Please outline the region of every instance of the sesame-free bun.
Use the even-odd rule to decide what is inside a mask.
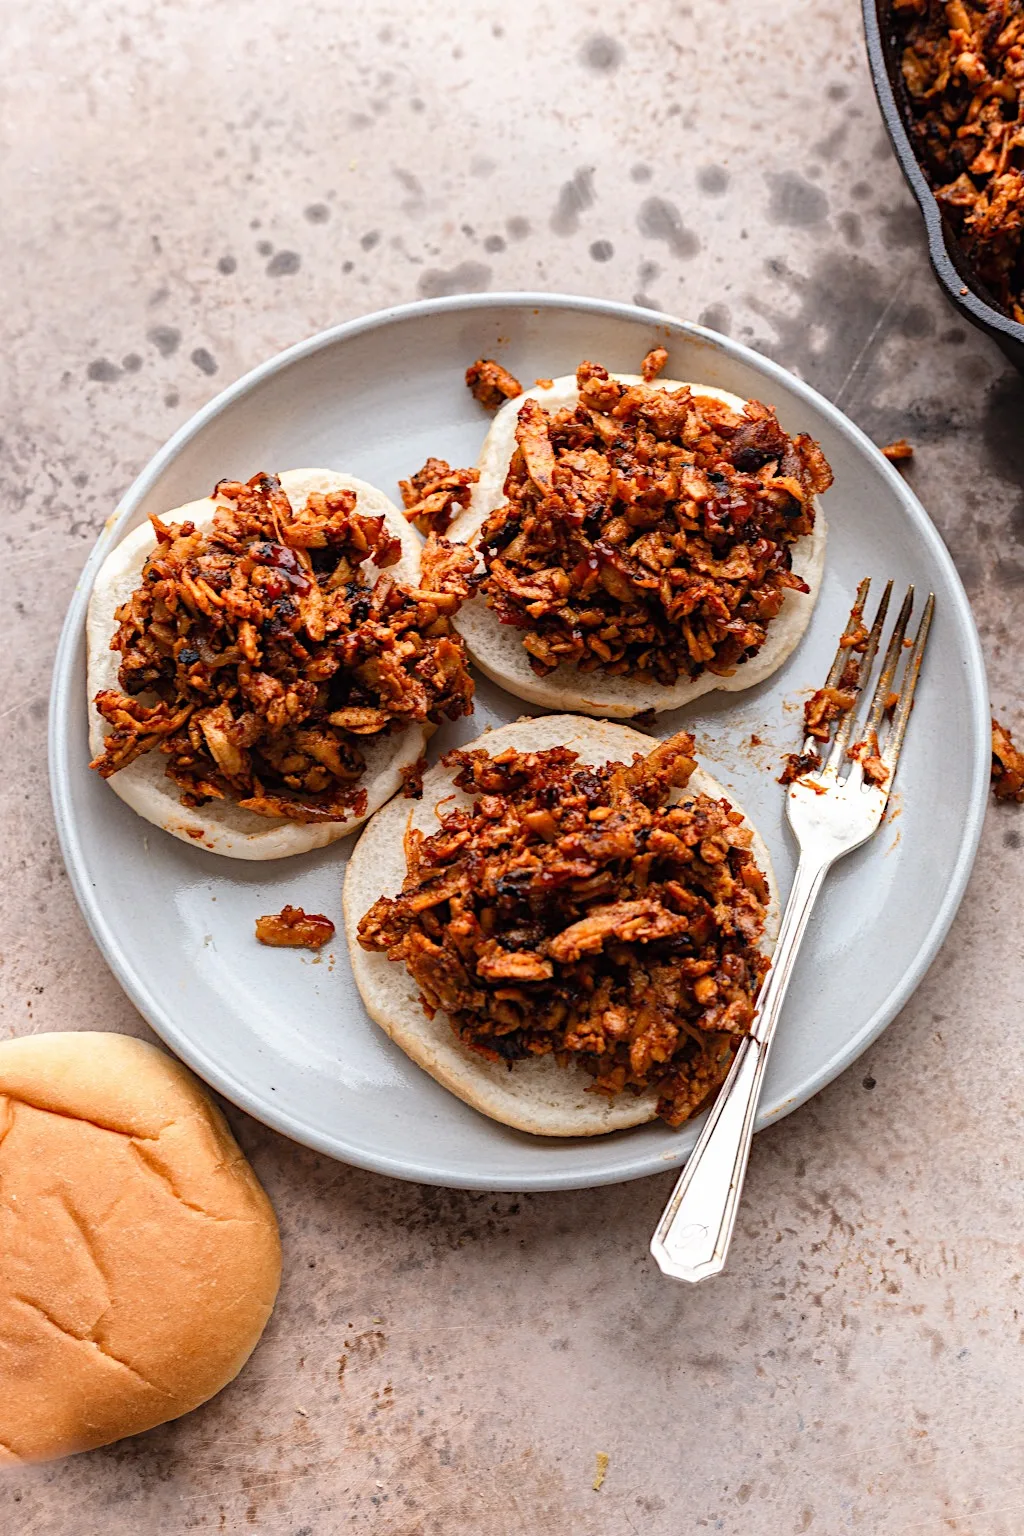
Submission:
[[[356,934],[360,920],[380,896],[399,894],[407,869],[403,843],[408,824],[429,835],[438,829],[436,809],[443,798],[445,811],[472,804],[473,796],[453,787],[454,771],[438,764],[425,774],[421,801],[396,800],[378,812],[364,831],[350,859],[343,892],[344,923],[354,977],[368,1013],[411,1058],[442,1085],[482,1113],[520,1131],[547,1136],[590,1136],[635,1126],[656,1118],[657,1092],[609,1098],[587,1090],[591,1080],[583,1070],[559,1066],[551,1054],[516,1062],[511,1070],[505,1062],[490,1062],[461,1044],[443,1011],[429,1019],[420,1001],[419,988],[403,964],[361,947]],[[486,733],[463,749],[481,748],[492,754],[508,749],[540,752],[560,745],[577,752],[583,763],[630,762],[635,753],[649,753],[658,740],[619,724],[563,715],[521,720]],[[767,879],[771,896],[762,948],[771,954],[778,929],[779,897],[768,849],[746,816],[743,823],[753,831],[752,854]],[[672,800],[686,800],[699,793],[736,802],[709,774],[697,769],[684,790],[673,791]]]
[[[660,712],[676,709],[712,690],[736,691],[755,686],[776,671],[796,648],[810,620],[821,585],[828,527],[818,502],[813,532],[792,545],[792,570],[811,587],[808,594],[787,590],[780,613],[770,622],[765,643],[751,660],[744,661],[728,677],[705,671],[695,679],[682,678],[667,686],[643,675],[608,676],[599,671],[583,672],[565,662],[543,678],[533,671],[518,628],[501,623],[482,595],[463,606],[455,622],[476,665],[491,679],[520,698],[546,708],[578,711],[595,716],[627,719],[651,707]],[[467,508],[454,519],[447,533],[450,539],[475,545],[487,516],[506,501],[504,486],[514,449],[518,412],[525,398],[535,399],[550,411],[577,406],[579,396],[574,374],[555,379],[549,387],[533,387],[508,402],[497,412],[484,443],[478,463],[480,477]],[[739,396],[710,386],[657,379],[654,387],[670,391],[689,387],[694,395],[715,398],[741,415],[746,402]],[[638,375],[612,374],[622,384],[642,383]]]
[[[165,775],[166,758],[158,749],[148,752],[106,780],[112,790],[145,819],[194,846],[239,859],[262,860],[309,852],[350,834],[402,787],[402,769],[420,758],[432,727],[413,723],[401,730],[359,742],[367,766],[360,786],[367,790],[366,811],[343,821],[305,824],[257,815],[228,800],[212,800],[194,809],[181,804],[179,788]],[[141,583],[144,564],[158,542],[148,521],[128,534],[108,555],[97,576],[89,606],[87,624],[87,688],[90,748],[94,757],[102,753],[107,725],[92,702],[100,689],[117,689],[121,652],[110,650],[110,641],[117,628],[115,612]],[[388,533],[402,542],[402,556],[388,571],[397,581],[415,584],[419,578],[421,541],[395,506],[382,492],[360,479],[330,470],[305,469],[282,472],[279,479],[294,509],[301,510],[310,495],[351,488],[357,495],[357,511],[366,516],[384,516]],[[206,497],[162,515],[165,523],[193,522],[199,530],[211,526],[217,503]],[[373,576],[377,569],[368,561],[366,570]]]
[[[112,1032],[45,1033],[0,1042],[0,1463],[41,1460],[92,1448],[144,1431],[203,1404],[238,1374],[257,1342],[274,1306],[280,1278],[280,1247],[274,1210],[218,1110],[183,1065],[148,1043]]]

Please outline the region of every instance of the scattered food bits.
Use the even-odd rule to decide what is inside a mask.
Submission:
[[[414,524],[423,535],[444,534],[453,520],[456,507],[465,507],[471,498],[473,485],[480,479],[477,469],[452,469],[446,461],[432,457],[410,479],[398,481],[406,519]]]
[[[992,718],[992,757],[991,776],[993,792],[998,799],[1011,799],[1024,804],[1024,754],[1017,748],[1009,731]]]
[[[270,947],[291,947],[319,950],[334,937],[335,924],[323,914],[307,914],[302,908],[285,905],[280,913],[261,916],[256,921],[255,930],[258,941]]]
[[[596,1465],[595,1475],[592,1486],[594,1492],[600,1491],[605,1480],[610,1460],[609,1454],[603,1452],[596,1452]]]
[[[786,755],[783,771],[777,782],[787,786],[807,774],[820,770],[822,760],[818,752],[812,750],[806,753],[797,753]]]
[[[839,644],[844,648],[854,650],[862,653],[866,650],[867,642],[869,638],[869,631],[861,616],[857,618],[849,630],[845,631],[840,640]]]
[[[849,748],[847,755],[851,760],[860,762],[864,777],[868,782],[882,787],[889,778],[890,772],[880,755],[876,731],[869,731],[865,739],[856,743]]]
[[[537,378],[534,382],[534,387],[548,389],[553,388],[553,379],[549,378]]]
[[[655,379],[665,366],[668,360],[668,353],[665,348],[660,346],[651,349],[644,358],[641,365],[641,373],[645,382],[650,383]]]
[[[494,360],[481,358],[472,363],[466,371],[466,383],[475,399],[488,410],[496,410],[508,399],[515,398],[522,394],[522,385],[511,373]]]
[[[832,722],[838,719],[856,704],[857,696],[857,676],[848,679],[845,673],[840,680],[840,687],[827,687],[817,690],[804,705],[805,730],[807,734],[825,742],[829,739]]]
[[[901,438],[884,445],[881,449],[882,454],[891,462],[910,461],[914,456],[914,448],[905,438]]]
[[[427,760],[425,756],[420,756],[415,762],[406,765],[401,769],[402,793],[405,798],[421,799],[423,792],[423,776],[427,766]]]

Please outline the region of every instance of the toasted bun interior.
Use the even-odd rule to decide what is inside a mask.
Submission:
[[[96,1447],[171,1420],[204,1402],[235,1377],[254,1348],[272,1311],[280,1279],[280,1245],[273,1209],[220,1113],[185,1067],[152,1045],[118,1033],[43,1033],[0,1043],[0,1462],[41,1460]]]
[[[402,770],[421,756],[431,728],[414,724],[401,731],[359,743],[367,764],[362,784],[368,793],[366,813],[340,822],[302,824],[260,816],[229,801],[211,801],[195,809],[182,805],[178,787],[165,776],[165,756],[156,749],[108,778],[110,787],[142,817],[188,843],[231,857],[249,860],[271,859],[311,851],[350,834],[401,788]],[[140,584],[144,565],[157,543],[148,521],[128,534],[110,553],[98,573],[89,606],[87,625],[87,687],[92,755],[101,754],[106,725],[92,701],[101,689],[117,689],[121,653],[109,649],[116,627],[115,612]],[[370,516],[384,516],[389,534],[402,540],[403,554],[389,572],[400,582],[418,581],[420,540],[390,499],[367,482],[330,470],[304,469],[283,472],[279,479],[295,510],[302,508],[310,495],[348,488],[356,492],[358,512]],[[212,524],[216,503],[207,497],[163,515],[165,523],[193,522],[200,530]]]
[[[754,658],[741,664],[730,677],[706,671],[695,679],[682,678],[669,686],[638,676],[606,676],[599,671],[584,673],[564,663],[544,678],[533,672],[517,628],[502,624],[481,595],[463,607],[455,622],[474,661],[487,676],[518,697],[546,708],[577,711],[596,716],[628,718],[649,707],[661,712],[676,709],[712,690],[737,691],[759,684],[778,669],[797,646],[809,622],[821,584],[827,534],[826,520],[818,503],[813,533],[793,543],[792,570],[810,585],[809,595],[787,590],[780,613],[771,621],[765,643]],[[554,380],[550,388],[534,387],[506,403],[496,415],[484,443],[478,464],[480,476],[469,505],[452,522],[448,538],[474,544],[488,515],[505,502],[504,485],[514,448],[518,412],[525,398],[537,399],[548,411],[575,407],[579,397],[574,374]],[[746,402],[734,394],[713,387],[658,379],[655,386],[670,391],[688,387],[695,393],[720,400],[740,414]],[[639,376],[616,374],[612,377],[625,384],[641,383]]]
[[[359,921],[381,895],[397,895],[407,871],[403,841],[409,823],[428,835],[438,827],[435,809],[443,798],[447,809],[472,803],[472,796],[452,788],[453,772],[439,764],[425,774],[423,798],[419,802],[395,801],[378,812],[363,833],[349,861],[343,896],[344,922],[354,977],[368,1013],[417,1064],[466,1103],[494,1119],[523,1132],[554,1137],[591,1136],[638,1125],[656,1118],[656,1092],[610,1099],[587,1090],[590,1079],[584,1071],[559,1066],[550,1055],[508,1065],[488,1061],[460,1044],[443,1012],[429,1020],[419,999],[419,989],[404,965],[363,949],[356,938]],[[649,753],[657,740],[622,725],[565,715],[524,719],[485,734],[469,745],[495,753],[509,747],[522,751],[542,751],[560,745],[571,749],[589,764],[631,760],[634,753]],[[778,892],[768,850],[753,825],[745,818],[753,833],[752,853],[766,876],[771,894],[764,948],[770,954],[778,928]],[[677,800],[701,793],[735,802],[711,776],[697,769],[685,790],[674,792]]]

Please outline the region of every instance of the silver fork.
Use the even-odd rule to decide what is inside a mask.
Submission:
[[[651,1243],[651,1251],[663,1274],[695,1283],[723,1270],[740,1202],[764,1071],[794,966],[816,898],[833,863],[868,840],[880,824],[891,791],[934,609],[934,594],[928,596],[894,704],[890,701],[914,601],[914,587],[908,589],[891,636],[860,741],[849,747],[860,698],[871,676],[894,583],[888,582],[869,633],[864,633],[863,616],[870,580],[862,581],[825,687],[854,695],[850,702],[834,701],[840,709],[827,761],[821,764],[825,743],[808,734],[803,753],[812,758],[807,771],[790,784],[787,799],[788,818],[801,852],[770,970],[760,993],[750,1033],[742,1039],[731,1069],[672,1194]],[[878,734],[891,711],[885,742],[879,747]]]

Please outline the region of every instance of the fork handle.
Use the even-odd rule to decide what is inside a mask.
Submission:
[[[750,1034],[742,1039],[728,1077],[712,1107],[704,1129],[679,1178],[651,1242],[651,1253],[664,1274],[694,1283],[723,1270],[738,1212],[765,1068],[795,961],[814,905],[830,863],[801,857],[782,921],[773,961],[755,1012]]]

